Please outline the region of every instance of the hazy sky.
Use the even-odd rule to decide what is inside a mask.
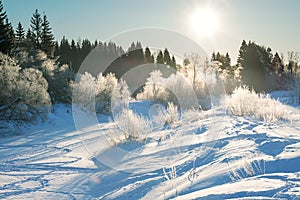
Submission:
[[[2,0],[5,9],[12,24],[15,28],[19,20],[25,28],[28,28],[32,14],[37,8],[41,14],[45,12],[50,22],[56,39],[59,40],[64,36],[71,39],[87,38],[91,40],[97,39],[102,41],[122,32],[137,28],[150,27],[157,27],[171,29],[187,36],[196,42],[210,54],[213,51],[229,52],[233,59],[234,64],[242,39],[251,40],[263,45],[269,46],[275,51],[286,53],[291,50],[296,51],[300,51],[300,0],[222,0],[208,1],[201,0],[195,1],[185,0],[154,0],[150,1],[142,0]],[[218,17],[219,29],[208,37],[204,37],[200,34],[193,30],[194,26],[190,22],[190,18],[196,10],[204,8],[210,8]],[[123,49],[127,49],[126,45]]]

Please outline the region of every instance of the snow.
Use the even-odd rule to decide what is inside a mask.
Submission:
[[[110,116],[98,115],[96,123],[93,115],[80,113],[74,121],[72,112],[84,112],[79,108],[62,105],[55,105],[53,111],[46,122],[22,128],[22,135],[1,136],[0,143],[0,199],[158,199],[300,199],[300,130],[299,121],[289,122],[266,123],[247,117],[238,117],[229,115],[220,107],[215,106],[212,110],[198,112],[193,110],[183,114],[179,122],[172,128],[165,128],[155,129],[148,135],[148,139],[140,143],[136,142],[112,143],[109,137],[109,132],[116,127]],[[151,119],[153,113],[148,113],[152,105],[146,101],[131,102],[130,108],[136,112]],[[84,120],[84,123],[76,124],[79,120]]]

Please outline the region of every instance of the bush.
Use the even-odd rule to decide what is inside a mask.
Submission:
[[[300,75],[298,75],[294,78],[293,83],[290,87],[289,89],[294,98],[298,100],[299,101],[294,103],[300,104]]]
[[[94,98],[95,100],[96,89],[96,85],[95,78],[90,74],[86,72],[85,74],[81,75],[79,75],[79,81],[74,83],[72,86],[73,88],[73,94],[72,99],[73,103],[80,105],[86,110],[90,111],[95,112],[95,105],[93,104]]]
[[[141,142],[145,141],[150,133],[151,131],[151,125],[149,121],[141,116],[138,115],[128,109],[124,109],[124,110],[115,116],[114,119],[115,122],[117,127],[115,129],[111,130],[110,131],[110,138],[113,142],[115,144],[120,143],[126,141],[135,142],[133,141]]]
[[[16,60],[22,69],[30,68],[34,68],[39,70],[43,73],[43,77],[47,80],[48,84],[48,91],[51,97],[52,103],[71,103],[71,82],[74,78],[74,73],[70,70],[68,65],[64,65],[60,66],[56,61],[56,60],[48,58],[46,54],[42,51],[38,50],[31,50],[29,51],[20,51],[15,53]]]
[[[124,109],[124,104],[127,105],[129,100],[130,94],[126,82],[121,80],[118,82],[117,78],[111,73],[105,76],[100,73],[96,78],[87,72],[84,74],[79,76],[79,80],[72,85],[73,89],[73,103],[81,105],[85,109],[89,111],[100,113],[107,113],[112,111],[111,108],[113,107],[116,109],[120,107]],[[111,103],[114,102],[113,106]]]
[[[263,120],[267,122],[276,122],[280,120],[292,120],[291,114],[292,110],[289,106],[287,106],[276,100],[272,99],[269,95],[257,94],[252,90],[244,86],[236,88],[231,95],[225,97],[225,104],[228,109],[233,115],[242,116],[252,116],[258,119]]]
[[[168,92],[164,86],[163,84],[164,80],[163,76],[162,78],[162,73],[158,70],[156,70],[150,73],[150,77],[148,78],[146,83],[143,89],[143,92],[138,94],[137,95],[137,99],[140,100],[149,100],[166,104],[168,97]]]
[[[47,91],[48,87],[48,83],[43,76],[42,72],[36,69],[30,68],[25,69],[21,70],[21,68],[14,63],[14,61],[8,57],[0,53],[1,62],[0,63],[0,120],[3,121],[28,122],[33,122],[39,118],[44,119],[46,118],[49,108],[51,104],[50,97]]]
[[[200,105],[203,110],[211,106],[207,106],[210,102],[209,95],[204,83],[197,79],[193,87],[191,80],[187,78],[181,73],[177,72],[176,74],[172,74],[167,78],[163,78],[161,73],[157,70],[150,74],[150,77],[147,81],[145,86],[143,92],[137,95],[137,99],[150,100],[154,101],[159,102],[167,106],[168,102],[171,102],[181,107],[179,109],[186,110],[192,108],[198,109]],[[209,103],[206,102],[209,101]]]
[[[160,124],[165,126],[167,125],[173,127],[178,125],[180,117],[177,106],[171,102],[169,102],[167,106],[166,110],[159,110],[159,112],[158,114],[153,120],[155,124]]]

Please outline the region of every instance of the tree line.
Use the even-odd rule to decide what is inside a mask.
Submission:
[[[42,15],[36,9],[30,20],[30,26],[26,32],[20,22],[14,30],[0,1],[0,113],[4,120],[8,116],[13,116],[17,119],[31,119],[34,113],[44,113],[44,106],[56,103],[70,103],[75,75],[78,71],[83,61],[92,50],[96,49],[100,55],[99,59],[105,59],[113,61],[105,68],[104,76],[112,72],[117,79],[134,67],[148,63],[168,65],[174,71],[179,71],[188,76],[194,72],[190,80],[195,89],[200,82],[196,76],[197,68],[201,68],[203,72],[214,76],[215,82],[223,81],[226,92],[230,94],[236,86],[245,84],[259,92],[277,90],[285,90],[296,84],[293,77],[298,73],[299,55],[294,52],[288,52],[288,64],[285,65],[283,56],[276,52],[272,53],[271,48],[259,45],[252,41],[243,41],[240,47],[236,66],[232,65],[229,53],[213,52],[210,59],[206,58],[197,61],[197,56],[185,58],[181,66],[167,48],[163,50],[154,51],[147,47],[143,48],[141,42],[132,42],[127,51],[113,42],[90,41],[89,39],[78,40],[63,38],[56,42],[46,13]],[[204,90],[203,95],[208,95],[207,88],[200,86]],[[17,112],[11,113],[12,108]],[[186,68],[190,72],[184,72]]]

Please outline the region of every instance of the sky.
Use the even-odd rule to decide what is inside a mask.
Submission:
[[[235,63],[242,40],[249,40],[254,41],[258,44],[270,47],[275,52],[283,53],[286,55],[288,51],[300,52],[300,40],[299,36],[300,30],[300,0],[197,0],[154,0],[150,1],[142,0],[2,0],[3,5],[10,21],[15,29],[19,21],[27,29],[30,23],[30,19],[36,8],[41,14],[45,13],[49,20],[56,40],[60,40],[65,35],[67,38],[76,40],[86,38],[93,40],[107,41],[112,40],[126,32],[134,30],[152,27],[171,30],[185,36],[196,43],[210,55],[214,51],[219,51],[224,54],[228,51],[232,58],[232,62]],[[195,18],[196,14],[205,10],[209,10],[213,13],[210,17],[201,15]],[[173,43],[178,43],[179,47],[184,41],[174,39]],[[119,41],[126,50],[128,46],[128,41],[123,43]],[[144,46],[150,45],[146,42],[141,41]],[[211,21],[211,18],[216,18],[217,22]],[[167,44],[162,44],[161,48],[165,48]],[[211,26],[216,23],[217,29]],[[154,40],[159,38],[150,38]]]

